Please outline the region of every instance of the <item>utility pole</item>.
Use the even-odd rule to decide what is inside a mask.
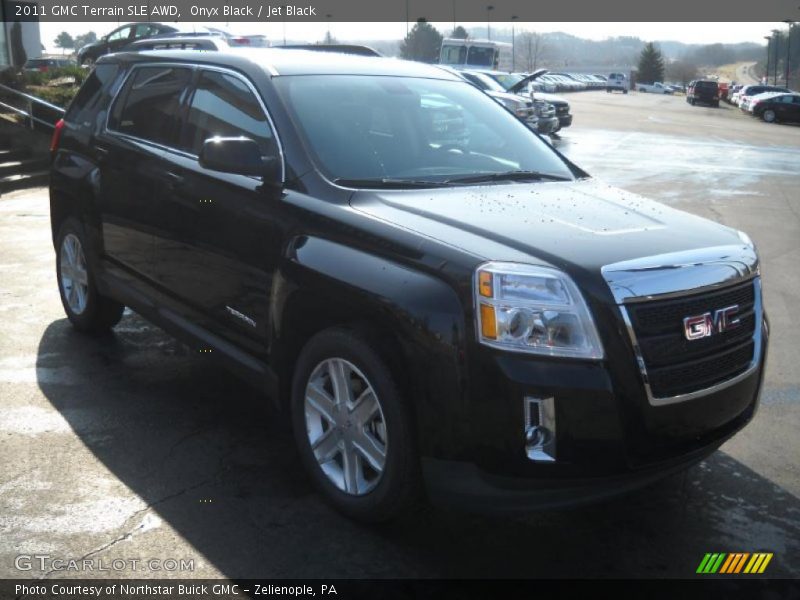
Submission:
[[[787,41],[786,57],[785,72],[785,87],[789,89],[790,62],[791,58],[790,52],[791,44],[791,37],[794,21],[788,19],[784,21],[788,26]]]
[[[511,16],[512,28],[512,72],[516,72],[515,63],[516,54],[515,41],[515,21],[519,18],[516,14]]]
[[[770,50],[771,40],[772,40],[771,36],[764,36],[764,39],[767,40],[767,53],[766,70],[765,83],[767,84],[769,83],[770,63]]]
[[[487,13],[487,39],[491,41],[490,19],[491,11],[495,9],[493,5],[489,5],[486,7]]]
[[[775,38],[774,59],[774,66],[773,85],[777,87],[778,65],[778,60],[779,38],[779,30],[771,30]]]

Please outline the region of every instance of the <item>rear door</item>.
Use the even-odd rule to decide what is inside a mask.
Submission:
[[[145,279],[154,279],[153,232],[160,222],[158,196],[164,184],[164,147],[175,143],[178,133],[178,119],[184,97],[192,76],[192,69],[184,67],[152,65],[134,67],[111,107],[106,128],[96,140],[95,145],[99,166],[100,209],[103,241],[106,256],[110,261],[129,273]]]
[[[199,67],[176,150],[167,150],[168,177],[173,181],[163,191],[160,214],[162,234],[157,236],[156,249],[159,283],[173,298],[186,317],[201,322],[207,329],[244,345],[257,354],[264,350],[259,341],[266,339],[267,323],[272,276],[279,257],[282,238],[280,190],[264,186],[261,178],[206,170],[199,165],[198,156],[205,141],[214,136],[251,138],[259,144],[263,155],[277,155],[279,146],[272,124],[254,88],[243,75],[224,70]]]

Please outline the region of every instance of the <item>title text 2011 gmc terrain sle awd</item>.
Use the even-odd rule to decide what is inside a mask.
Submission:
[[[477,509],[510,510],[589,501],[633,488],[700,461],[746,424],[757,408],[768,338],[756,250],[745,234],[598,183],[562,156],[490,97],[444,70],[411,62],[296,50],[256,49],[225,52],[154,51],[101,57],[54,134],[50,208],[59,288],[66,313],[76,328],[97,333],[118,323],[125,305],[189,343],[203,347],[262,388],[290,414],[300,455],[309,475],[327,499],[351,517],[378,521],[404,511],[426,490],[429,498]]]

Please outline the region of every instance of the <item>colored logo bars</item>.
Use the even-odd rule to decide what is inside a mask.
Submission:
[[[696,573],[701,574],[738,574],[742,573],[747,574],[762,574],[773,557],[773,553],[706,553],[703,559],[697,569]]]

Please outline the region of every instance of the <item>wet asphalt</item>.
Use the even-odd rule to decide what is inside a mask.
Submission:
[[[800,126],[762,124],[724,105],[719,109],[691,107],[680,98],[593,92],[569,96],[576,122],[555,146],[591,173],[608,182],[749,232],[762,256],[766,307],[771,320],[772,340],[762,406],[752,423],[707,460],[690,470],[629,495],[586,508],[493,518],[428,507],[400,521],[378,527],[359,526],[338,515],[319,499],[300,470],[288,428],[261,395],[134,314],[127,313],[113,335],[94,340],[74,332],[64,317],[56,289],[46,190],[19,192],[0,198],[0,494],[0,577],[400,577],[690,577],[706,552],[775,552],[767,576],[800,577],[800,371],[800,331],[796,317],[800,294]],[[95,572],[54,570],[50,559],[86,559]],[[191,570],[174,569],[167,559],[193,561]]]

